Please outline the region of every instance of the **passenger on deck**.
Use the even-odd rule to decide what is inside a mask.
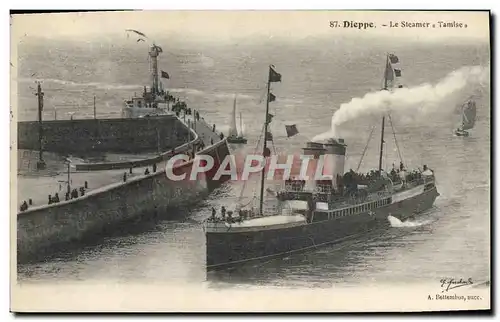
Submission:
[[[233,223],[233,219],[232,215],[233,213],[232,211],[228,211],[227,216],[228,214],[227,218],[227,222],[229,223]]]
[[[130,167],[129,172],[131,175],[133,173],[133,169],[134,168]]]
[[[211,218],[212,221],[215,221],[216,219],[216,211],[214,207],[212,207]]]
[[[212,131],[215,132],[216,127],[214,123],[213,125],[213,127]]]
[[[212,137],[210,143],[211,141],[211,145],[213,145],[214,144],[213,139]]]
[[[223,140],[224,139],[224,135],[221,131],[220,135],[220,139]]]
[[[403,171],[404,169],[404,165],[402,161],[400,163],[400,171]]]
[[[28,205],[25,200],[24,202],[23,200],[23,202],[20,207],[20,211],[26,211],[28,209]]]
[[[246,213],[243,209],[239,209],[239,217],[240,221],[246,220],[245,219]]]
[[[226,211],[226,209],[223,205],[221,208],[221,215],[223,220],[225,219]]]

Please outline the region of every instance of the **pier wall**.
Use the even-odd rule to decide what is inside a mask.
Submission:
[[[165,151],[183,144],[187,141],[188,134],[187,129],[173,114],[160,117],[147,117],[135,119],[94,119],[60,120],[42,121],[44,151],[64,153],[112,152],[119,153],[134,153],[160,150]],[[18,149],[39,150],[39,123],[35,121],[27,121],[18,123],[18,139],[17,143]]]
[[[94,190],[89,191],[85,196],[54,204],[31,208],[17,215],[17,249],[18,263],[28,260],[34,256],[50,252],[53,246],[78,240],[90,233],[99,231],[105,227],[150,213],[165,211],[170,207],[180,207],[193,204],[203,199],[213,190],[229,178],[225,176],[216,182],[211,179],[211,174],[197,181],[170,181],[165,174],[165,169],[160,169],[155,173],[131,178],[126,182],[120,182]],[[209,154],[221,160],[230,152],[225,139],[205,148],[197,154]],[[192,161],[176,167],[176,171],[190,172]]]

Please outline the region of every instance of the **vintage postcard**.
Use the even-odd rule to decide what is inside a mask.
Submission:
[[[164,11],[49,13],[11,16],[11,269],[11,310],[21,312],[394,312],[491,310],[491,257],[490,166],[491,147],[490,36],[490,11],[331,11]]]

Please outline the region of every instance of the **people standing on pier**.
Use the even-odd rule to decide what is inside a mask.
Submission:
[[[145,173],[145,175],[149,175],[150,173],[148,168],[146,168],[145,171],[144,175]]]
[[[52,202],[52,197],[49,193],[48,198],[48,204],[52,204],[53,200]]]
[[[88,189],[88,182],[86,181],[85,180],[84,185],[85,189]]]
[[[61,202],[60,201],[58,194],[59,193],[55,193],[55,195],[53,201],[55,203]]]
[[[126,182],[127,180],[127,174],[128,173],[124,172],[123,177],[123,182]]]
[[[28,200],[29,206],[33,205],[33,202],[31,198],[29,198],[29,202]]]
[[[70,194],[71,193],[67,192],[66,191],[65,198],[66,201],[70,199]]]
[[[20,211],[22,212],[27,210],[28,209],[28,205],[25,200],[24,202],[23,200],[23,202],[20,207]]]
[[[85,195],[85,191],[84,187],[80,187],[79,191],[80,189],[80,195],[83,196]]]
[[[157,168],[156,162],[154,165],[153,163],[153,172],[156,172]]]
[[[133,167],[130,167],[129,172],[131,175],[133,172]]]

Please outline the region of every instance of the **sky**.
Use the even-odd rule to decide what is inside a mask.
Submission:
[[[423,41],[437,41],[454,39],[489,40],[489,12],[423,11],[314,11],[203,11],[155,11],[109,12],[61,13],[50,13],[13,16],[11,32],[13,42],[24,36],[31,37],[86,39],[124,34],[125,29],[137,29],[151,37],[157,37],[178,35],[195,39],[214,41],[229,41],[237,39],[258,36],[295,39],[307,37],[338,36],[355,36],[371,38],[384,37]],[[466,23],[468,28],[394,28],[382,27],[382,23],[387,25],[391,22],[428,22],[437,26],[439,21]],[[376,28],[364,30],[349,28],[330,28],[330,21],[349,21],[374,23]]]

